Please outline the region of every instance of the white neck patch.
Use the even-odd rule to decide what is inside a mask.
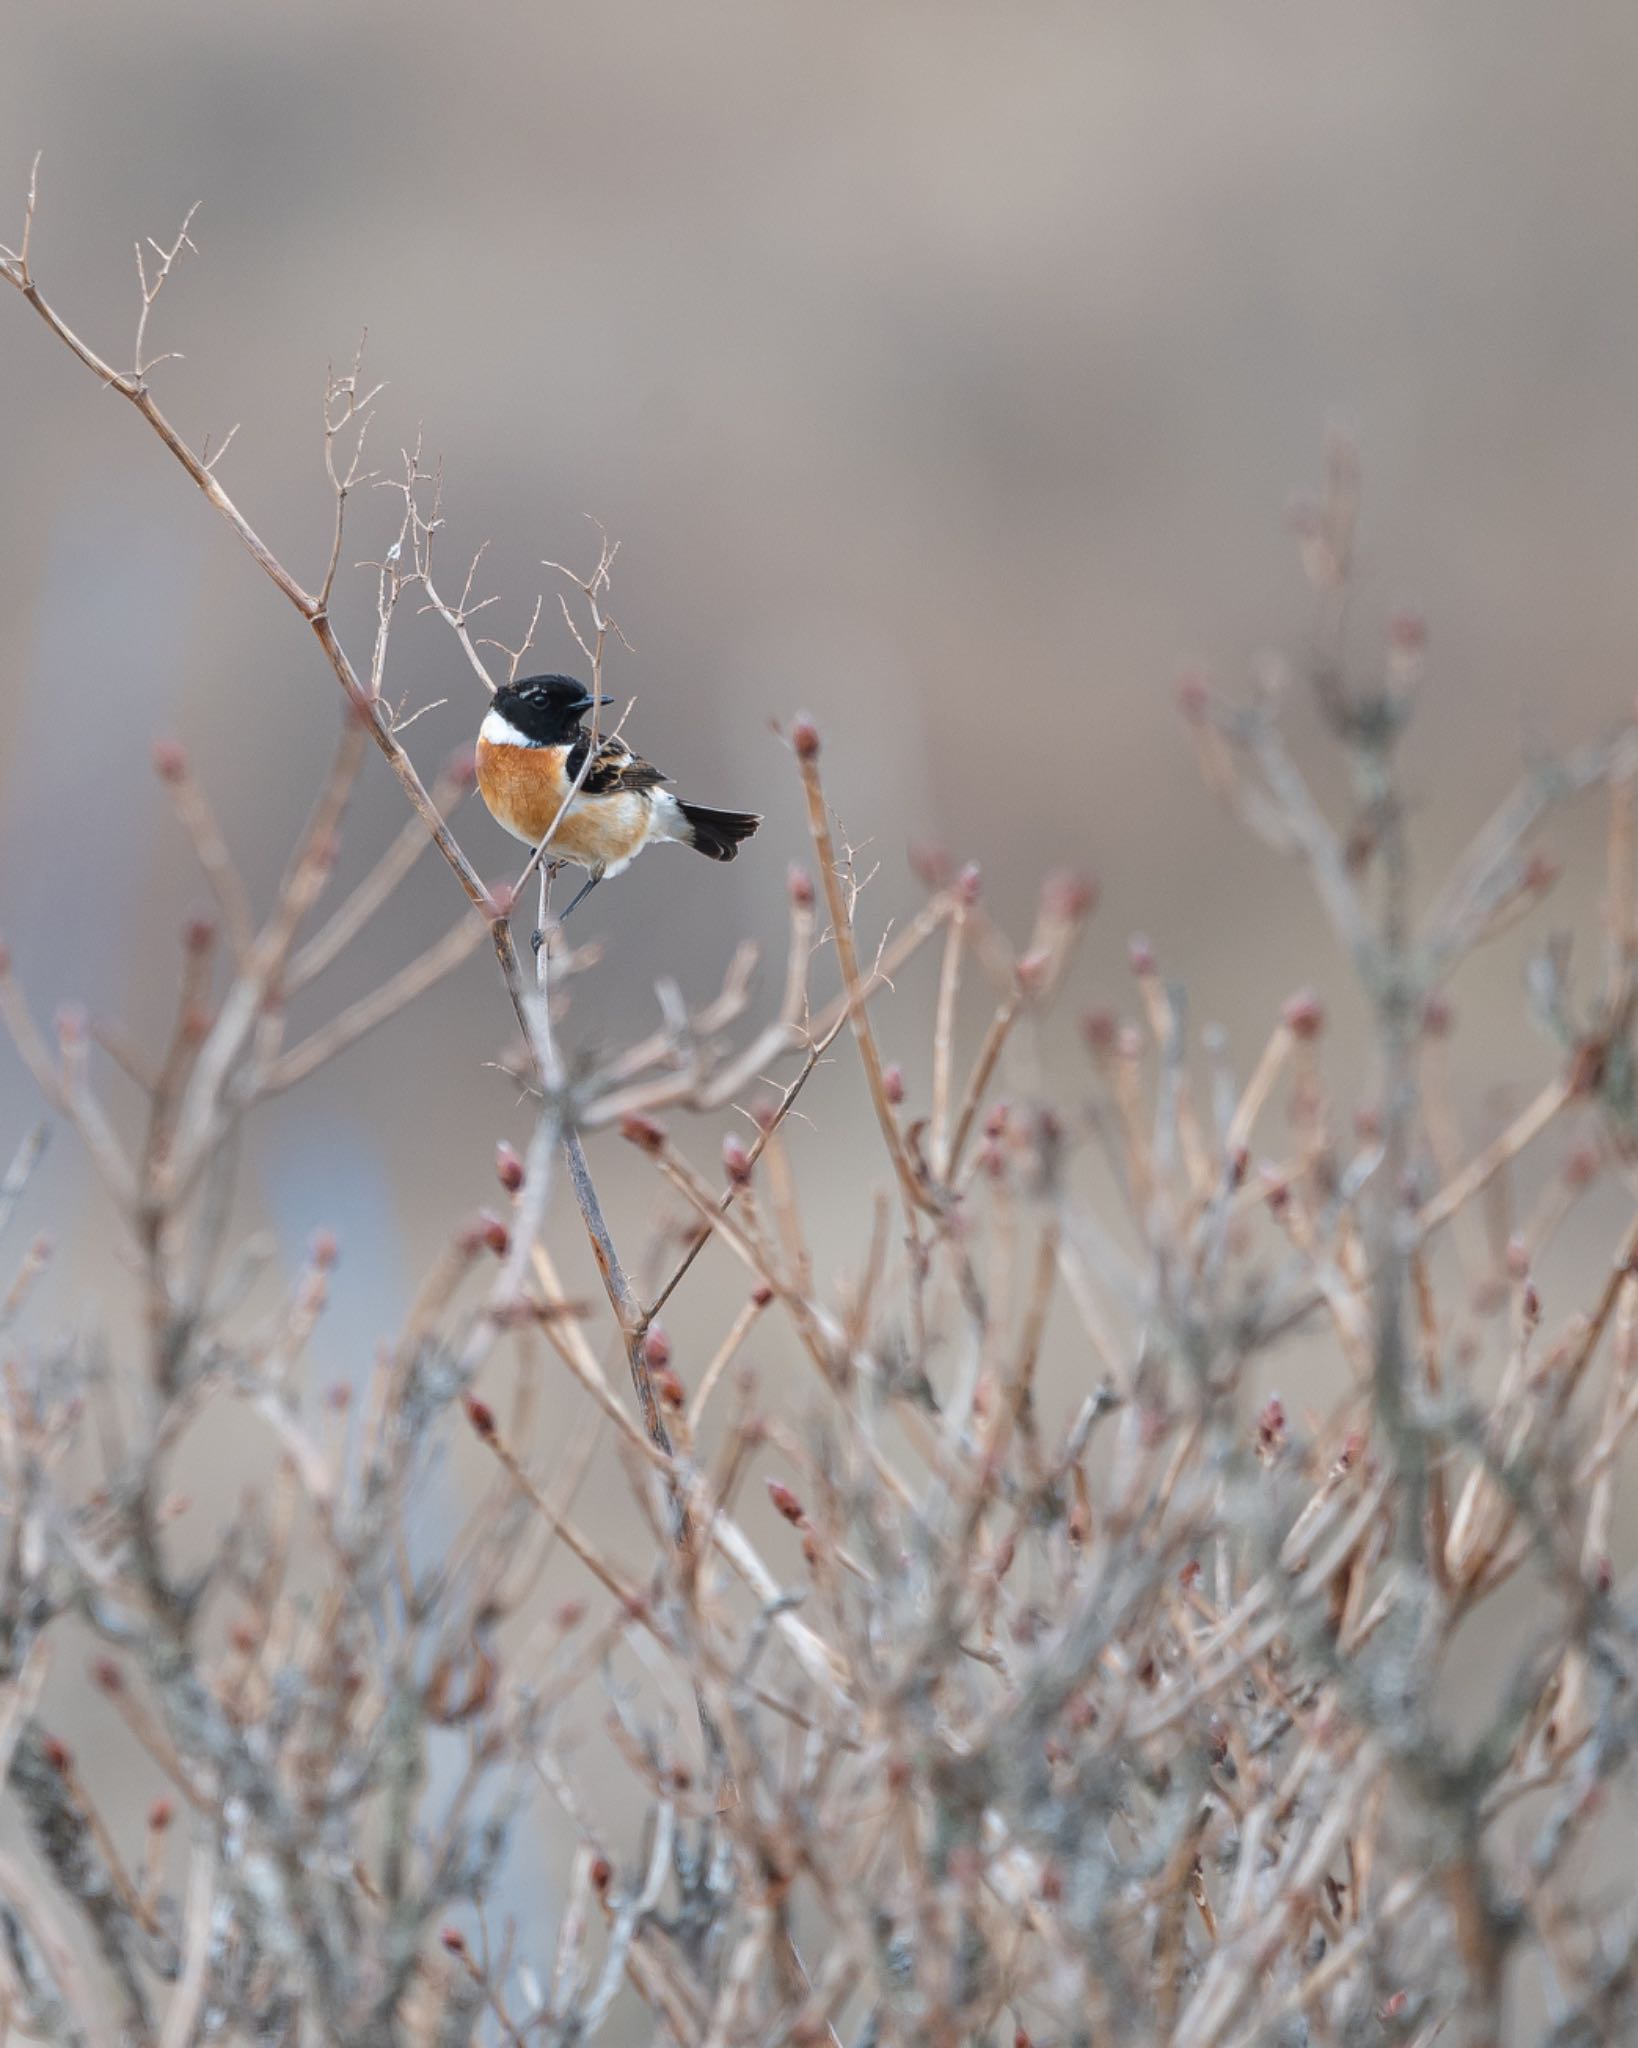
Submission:
[[[490,744],[518,747],[532,747],[541,743],[533,741],[511,723],[498,711],[492,708],[486,715],[480,729],[480,738]]]

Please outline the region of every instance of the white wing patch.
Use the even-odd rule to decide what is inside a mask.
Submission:
[[[651,816],[650,837],[687,845],[692,843],[692,832],[683,815],[680,803],[669,791],[656,788],[649,793],[652,807]]]

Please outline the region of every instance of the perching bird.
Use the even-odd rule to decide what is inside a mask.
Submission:
[[[762,822],[759,815],[712,809],[681,801],[662,786],[669,778],[634,754],[621,738],[600,737],[591,763],[547,847],[548,861],[572,863],[586,869],[588,878],[562,915],[566,917],[599,881],[623,871],[648,843],[665,840],[691,846],[714,861],[730,861]],[[534,847],[546,836],[586,761],[591,738],[580,722],[599,700],[579,681],[560,674],[520,679],[497,689],[481,728],[476,751],[477,784],[490,811],[505,830]]]

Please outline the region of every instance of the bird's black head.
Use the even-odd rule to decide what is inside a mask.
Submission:
[[[491,708],[536,745],[564,744],[573,739],[585,714],[599,701],[578,679],[562,675],[542,675],[520,679],[497,690]],[[605,705],[613,701],[606,697],[600,700]]]

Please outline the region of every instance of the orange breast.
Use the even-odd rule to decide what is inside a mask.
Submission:
[[[476,751],[477,781],[486,804],[498,821],[517,837],[535,845],[548,829],[561,804],[566,788],[564,773],[566,750],[559,748],[530,748],[495,744],[480,737]]]
[[[567,749],[552,747],[531,748],[498,744],[480,738],[476,751],[477,781],[488,808],[505,829],[532,846],[537,844],[554,823],[569,784],[565,772]],[[552,838],[549,855],[586,867],[612,866],[629,858],[642,844],[647,832],[649,801],[645,792],[623,792],[609,796],[577,797]]]

